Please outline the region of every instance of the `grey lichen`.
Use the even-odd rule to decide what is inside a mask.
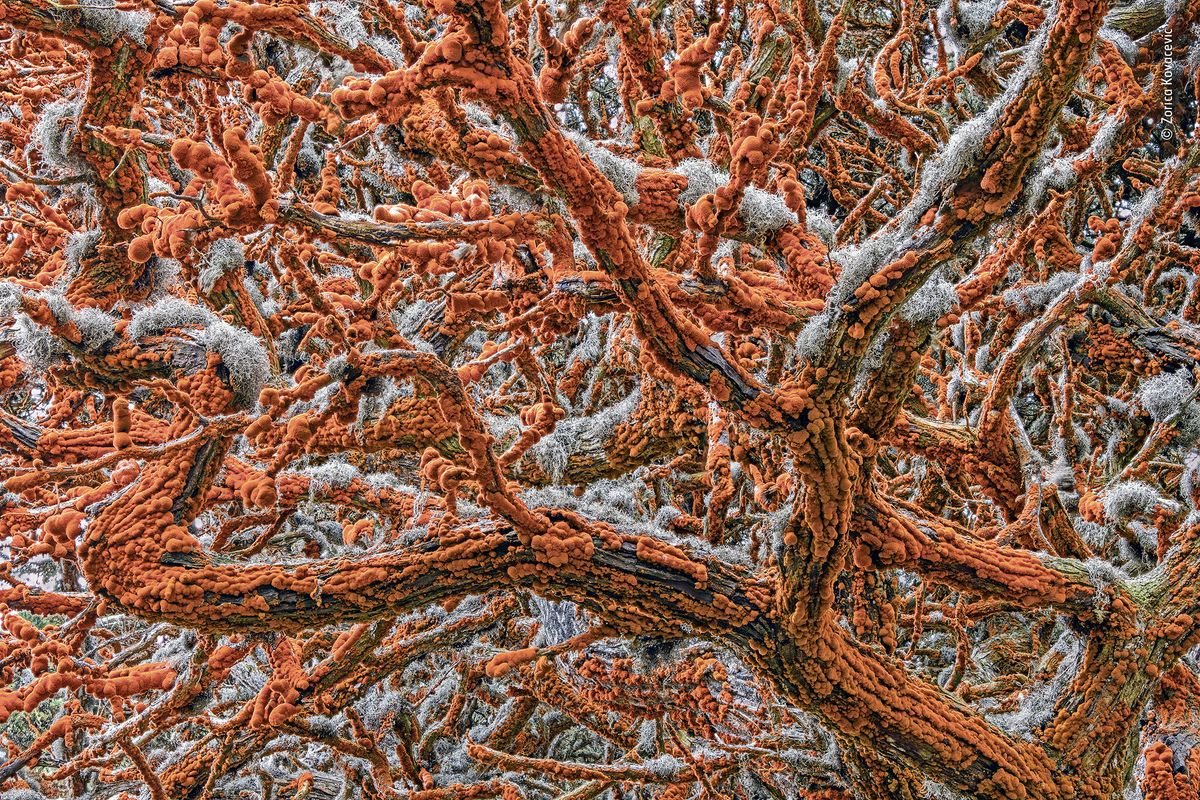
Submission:
[[[207,310],[175,298],[169,298],[136,312],[127,328],[127,334],[134,339],[163,334],[169,329],[187,330],[195,342],[207,351],[216,353],[229,373],[229,381],[239,405],[248,406],[254,403],[260,390],[270,376],[269,362],[266,351],[261,342],[252,333],[234,327]]]

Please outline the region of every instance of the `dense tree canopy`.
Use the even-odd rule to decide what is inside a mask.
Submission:
[[[6,798],[500,798],[1093,799],[1194,800],[1200,793],[1200,141],[1196,140],[1200,5],[1176,0],[889,0],[653,0],[273,0],[0,0],[0,722],[0,792]]]

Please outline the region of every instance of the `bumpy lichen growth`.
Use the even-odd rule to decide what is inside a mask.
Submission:
[[[6,798],[664,798],[1194,800],[1200,790],[1200,422],[1200,184],[1196,62],[1181,55],[1200,25],[1200,6],[1170,2],[749,3],[256,0],[0,2],[0,795]]]

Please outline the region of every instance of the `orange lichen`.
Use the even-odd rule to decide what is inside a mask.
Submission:
[[[0,0],[0,481],[0,745],[0,792],[169,798],[252,792],[284,798],[336,793],[429,800],[597,795],[918,799],[935,787],[984,800],[1098,800],[1136,791],[1167,800],[1196,795],[1200,687],[1190,655],[1200,641],[1200,469],[1194,459],[1200,274],[1194,97],[1200,81],[1168,74],[1163,50],[1199,22],[1196,8],[1132,15],[1103,2],[951,4],[937,12],[905,0],[887,12],[828,3],[574,4],[433,0],[424,4],[118,0],[101,8]]]

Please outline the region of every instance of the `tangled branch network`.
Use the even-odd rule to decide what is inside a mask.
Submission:
[[[0,796],[6,800],[519,800],[1197,800],[1200,784],[1200,4],[1178,0],[313,0],[0,0]]]

